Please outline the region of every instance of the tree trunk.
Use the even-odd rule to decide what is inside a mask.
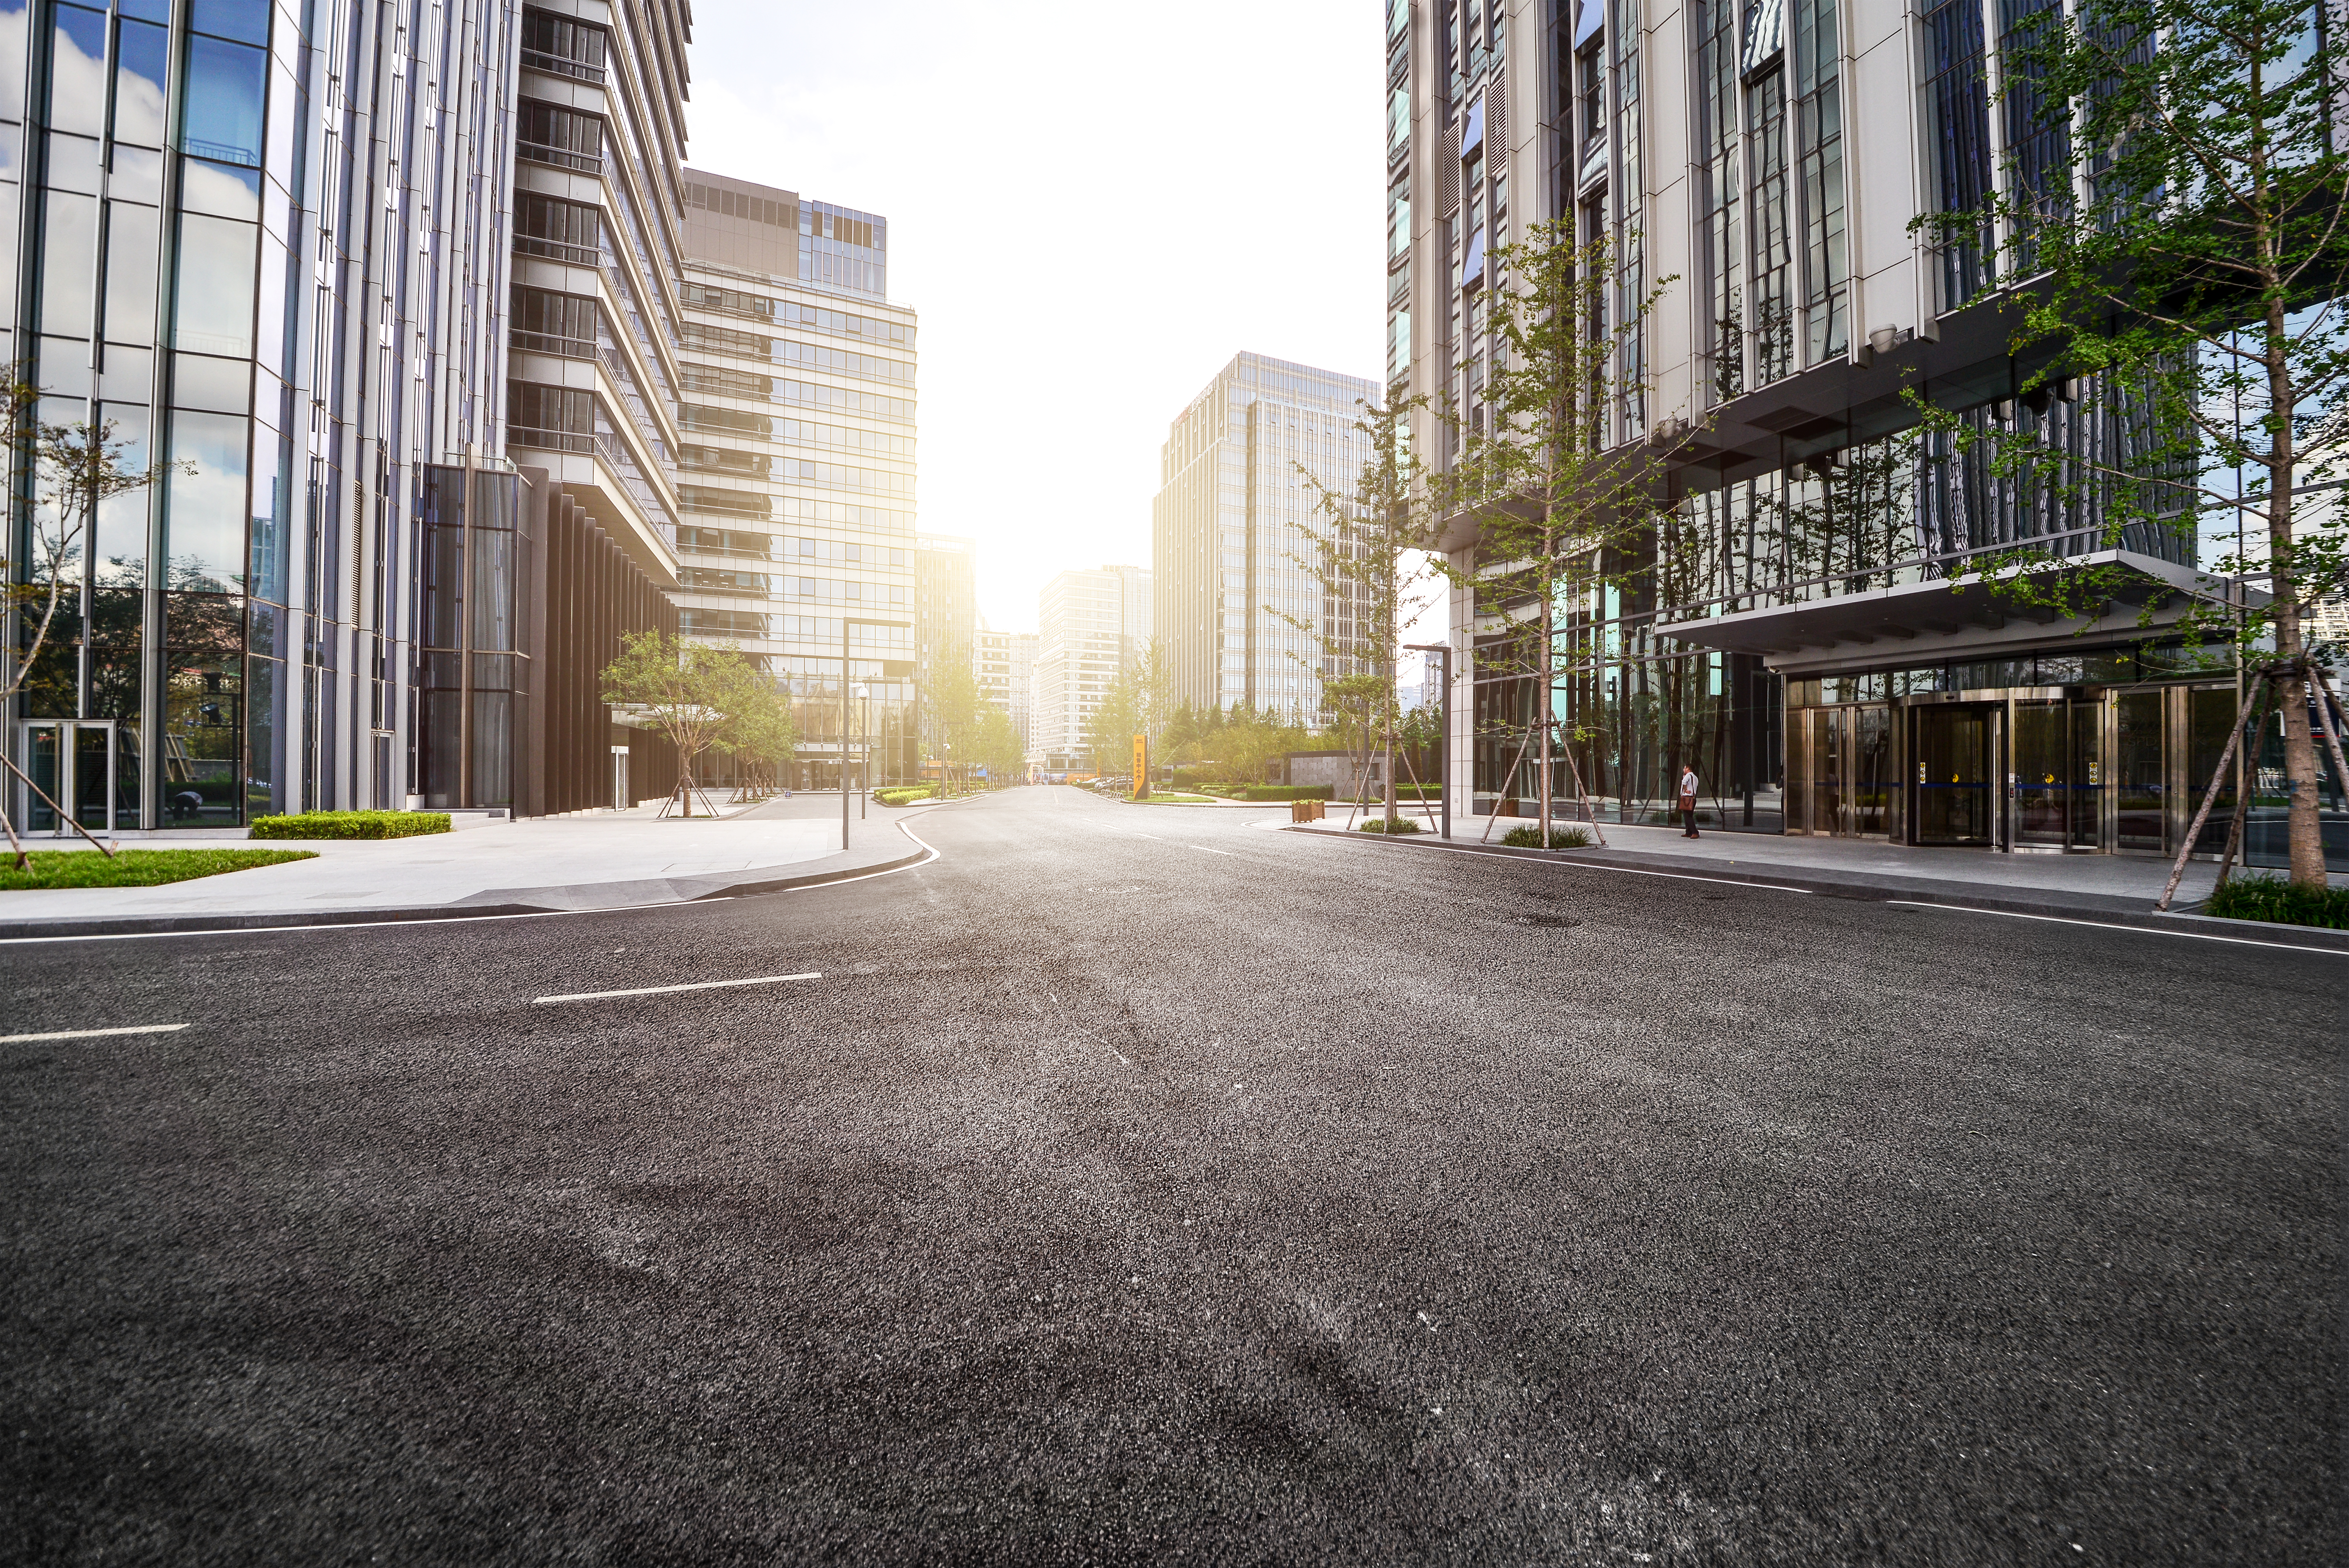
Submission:
[[[1546,534],[1542,543],[1546,552],[1542,580],[1537,666],[1538,673],[1534,695],[1540,734],[1538,830],[1541,848],[1547,850],[1551,846],[1552,720],[1552,695],[1550,689],[1553,667],[1552,626],[1554,583],[1547,563],[1556,558],[1547,552],[1554,547]]]
[[[2278,656],[2287,670],[2279,695],[2283,721],[2285,772],[2287,776],[2290,875],[2292,883],[2323,888],[2327,882],[2322,832],[2316,754],[2309,719],[2311,681],[2302,624],[2296,566],[2292,559],[2294,388],[2284,346],[2286,328],[2282,298],[2271,293],[2267,308],[2266,366],[2276,431],[2270,466],[2269,545]]]

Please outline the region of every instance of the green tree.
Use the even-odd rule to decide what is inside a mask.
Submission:
[[[966,644],[947,649],[933,668],[925,695],[926,705],[923,727],[925,755],[943,758],[942,767],[949,773],[970,763],[984,710],[988,707],[978,683],[971,647]]]
[[[2185,542],[2246,530],[2246,544],[2211,563],[2218,572],[2257,578],[2270,597],[2255,607],[2216,593],[2186,613],[2190,633],[2240,640],[2256,687],[2264,683],[2282,719],[2292,882],[2321,888],[2325,881],[2310,697],[2309,608],[2343,586],[2344,511],[2311,502],[2338,481],[2348,437],[2342,392],[2349,366],[2349,123],[2343,9],[2292,0],[2083,0],[2068,12],[2049,6],[2004,47],[2000,105],[2013,129],[2001,187],[1981,210],[1940,220],[1941,243],[2012,285],[2023,409],[2045,410],[2051,393],[2071,391],[2116,415],[2122,439],[2080,450],[2045,417],[1978,422],[1925,407],[1926,422],[1962,449],[1987,449],[1993,472],[2092,520],[2098,549],[2172,531]],[[2061,546],[2029,541],[1976,567],[1989,592],[2087,621],[2129,587],[2121,564],[2052,569]]]
[[[1518,747],[1537,751],[1539,831],[1547,843],[1550,826],[1555,686],[1562,661],[1556,624],[1560,608],[1582,603],[1600,584],[1624,582],[1653,551],[1658,520],[1664,515],[1664,463],[1686,423],[1675,420],[1643,440],[1645,391],[1632,351],[1671,276],[1638,294],[1640,273],[1611,235],[1576,244],[1570,221],[1536,223],[1526,240],[1495,252],[1495,274],[1504,279],[1482,310],[1493,345],[1482,420],[1449,418],[1461,449],[1440,498],[1443,508],[1473,521],[1478,540],[1470,564],[1442,563],[1454,584],[1471,591],[1476,615],[1497,629],[1476,651],[1480,676],[1517,676],[1533,698]]]
[[[677,751],[684,816],[692,814],[695,759],[719,740],[728,720],[728,702],[738,699],[745,682],[743,655],[730,645],[713,646],[688,642],[656,631],[623,634],[621,654],[601,672],[602,700],[616,708],[628,709],[668,739]]]
[[[1369,445],[1366,460],[1348,489],[1332,489],[1299,464],[1297,470],[1316,494],[1319,523],[1308,527],[1311,552],[1289,557],[1317,583],[1322,602],[1346,605],[1349,614],[1298,616],[1276,612],[1277,617],[1315,639],[1325,708],[1359,720],[1364,757],[1374,739],[1384,748],[1384,812],[1391,827],[1397,816],[1395,678],[1405,629],[1433,602],[1429,555],[1433,517],[1429,481],[1410,449],[1409,420],[1425,403],[1413,397],[1367,407],[1353,425]]]
[[[791,697],[752,656],[743,655],[730,666],[719,666],[715,704],[722,714],[710,745],[734,758],[745,790],[771,794],[777,786],[781,770],[794,753],[799,733]]]

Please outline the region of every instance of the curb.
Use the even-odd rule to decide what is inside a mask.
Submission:
[[[2219,935],[2251,944],[2349,953],[2349,931],[2223,919],[2182,910],[2166,913],[2151,912],[2140,899],[2102,894],[2051,895],[2021,890],[2012,893],[1982,892],[1982,884],[1906,879],[1897,885],[1884,879],[1847,880],[1760,867],[1743,876],[1746,865],[1712,867],[1633,851],[1555,851],[1371,834],[1342,833],[1294,824],[1277,830],[1406,851],[1416,850],[1485,856],[1598,869],[1620,869],[1765,889],[1775,885],[1783,890],[1868,903],[1933,904],[1993,913],[2177,933],[2186,923],[2214,928],[2193,935]]]
[[[724,899],[756,896],[819,886],[905,869],[936,857],[936,851],[925,845],[897,859],[797,876],[724,883],[681,898],[646,903],[576,907],[523,903],[409,906],[379,909],[205,916],[198,915],[110,918],[100,916],[65,920],[0,923],[0,943],[49,940],[70,937],[140,936],[446,922],[546,915],[631,912]]]

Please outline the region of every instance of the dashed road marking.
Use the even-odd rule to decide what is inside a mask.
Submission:
[[[16,1043],[169,1033],[182,1030],[190,1026],[187,1023],[166,1024],[17,1034],[0,1036],[0,1043]]]
[[[823,977],[821,972],[709,982],[542,996],[533,999],[534,1005],[668,994],[710,989],[769,985]]]

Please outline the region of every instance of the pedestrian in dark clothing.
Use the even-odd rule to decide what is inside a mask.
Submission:
[[[1692,763],[1685,763],[1679,785],[1678,807],[1685,826],[1682,836],[1692,839],[1700,838],[1696,824],[1697,801],[1700,781]]]

